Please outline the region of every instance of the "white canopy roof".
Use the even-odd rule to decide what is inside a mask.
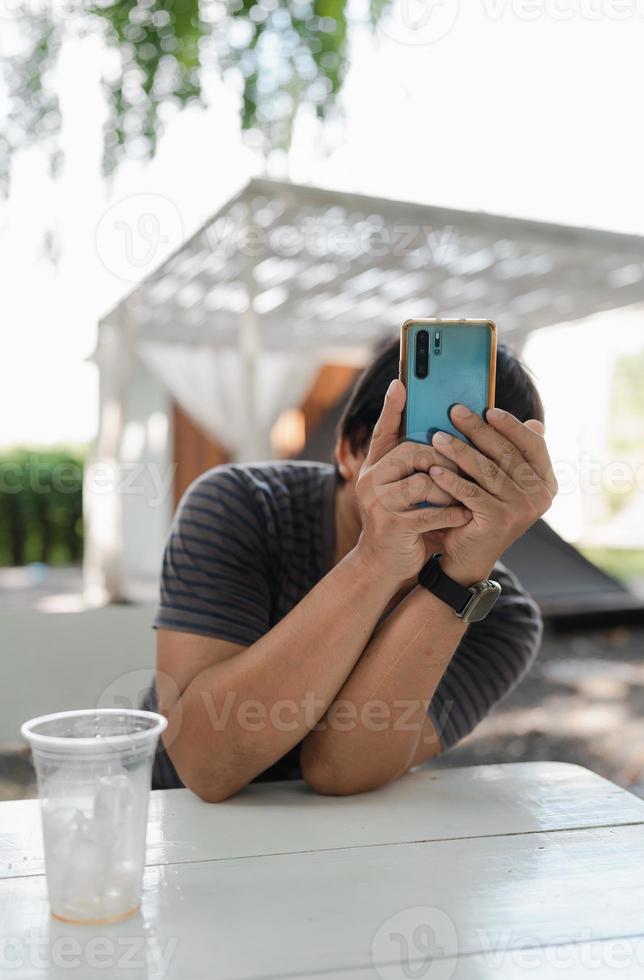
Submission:
[[[644,238],[370,197],[254,178],[156,271],[102,320],[96,356],[101,371],[99,432],[92,459],[109,465],[117,476],[128,458],[128,431],[144,439],[156,407],[141,408],[140,363],[203,429],[218,438],[236,459],[262,459],[271,454],[270,430],[282,411],[300,404],[321,363],[327,361],[362,363],[379,339],[393,336],[404,319],[415,316],[484,316],[496,319],[502,338],[519,346],[531,330],[644,301]],[[169,517],[164,508],[147,506],[145,495],[120,493],[117,478],[110,493],[85,491],[87,593],[123,597],[130,571],[123,546],[126,526],[138,536],[129,551],[144,556],[152,551],[144,533],[163,541]],[[137,457],[141,464],[152,451],[146,442]]]
[[[240,345],[240,331],[253,313],[255,341],[265,350],[313,350],[372,346],[382,336],[390,336],[408,316],[449,315],[485,315],[496,319],[503,337],[519,344],[533,329],[644,301],[644,237],[415,204],[254,178],[153,274],[116,307],[103,321],[128,323],[130,336],[141,340],[229,347]]]

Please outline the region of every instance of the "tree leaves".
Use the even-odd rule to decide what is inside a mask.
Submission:
[[[117,56],[118,69],[103,80],[108,112],[104,145],[104,171],[110,174],[125,156],[153,156],[165,119],[191,103],[203,103],[202,82],[204,70],[215,69],[225,80],[236,80],[241,90],[241,128],[254,134],[263,151],[288,147],[296,111],[304,102],[313,105],[319,118],[326,118],[341,89],[348,66],[347,0],[152,0],[102,0],[89,6],[82,0],[67,0],[67,6],[43,8],[41,1],[36,12],[26,4],[13,14],[21,39],[18,52],[5,53],[3,68],[9,95],[10,112],[0,134],[0,180],[7,182],[12,152],[32,143],[44,143],[54,163],[58,158],[57,136],[60,124],[57,101],[49,76],[66,37],[97,30]],[[391,0],[370,0],[369,19],[375,24]]]

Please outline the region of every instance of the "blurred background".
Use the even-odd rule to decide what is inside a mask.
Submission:
[[[529,0],[290,0],[133,0],[88,4],[78,0],[0,0],[0,248],[4,354],[0,391],[0,601],[3,681],[0,696],[0,799],[34,795],[32,772],[18,735],[20,721],[48,710],[134,702],[145,687],[155,658],[151,620],[165,535],[182,492],[204,469],[232,459],[330,458],[335,424],[351,385],[375,349],[409,316],[489,315],[535,374],[546,408],[548,437],[562,491],[551,511],[506,557],[542,606],[547,626],[542,655],[528,678],[444,764],[545,759],[579,762],[644,796],[644,213],[641,206],[644,9],[634,0]]]

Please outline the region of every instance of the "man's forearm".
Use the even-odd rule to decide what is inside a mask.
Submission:
[[[169,714],[169,723],[176,726],[177,735],[168,751],[184,783],[204,798],[221,799],[235,792],[297,745],[326,712],[363,651],[383,611],[395,591],[395,586],[372,572],[355,548],[279,623],[251,647],[225,661],[206,668],[193,679]]]
[[[332,793],[354,793],[377,787],[395,778],[407,770],[417,757],[420,739],[427,733],[426,715],[427,707],[466,629],[466,625],[454,615],[453,610],[421,587],[416,587],[394,610],[376,632],[317,730],[310,733],[303,744],[301,760],[305,777],[318,791]]]

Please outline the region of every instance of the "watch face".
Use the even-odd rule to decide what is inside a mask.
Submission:
[[[495,604],[501,593],[501,589],[498,583],[491,583],[487,583],[474,593],[471,599],[467,604],[462,614],[462,618],[469,622],[476,622],[485,618]]]

